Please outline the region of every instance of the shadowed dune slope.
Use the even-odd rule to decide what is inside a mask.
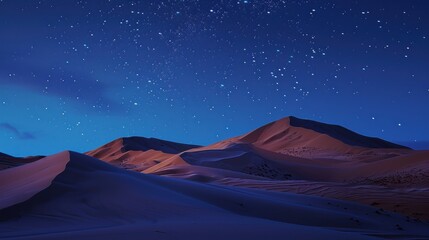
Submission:
[[[8,168],[10,168],[18,166],[35,161],[40,159],[44,157],[42,156],[31,156],[23,158],[21,157],[14,157],[0,152],[0,170]]]
[[[291,116],[287,118],[290,126],[304,128],[312,130],[319,133],[328,135],[333,138],[337,139],[349,145],[362,147],[369,148],[409,148],[404,146],[403,146],[383,140],[379,138],[369,137],[361,135],[355,132],[349,130],[341,126],[337,125],[328,124],[310,120],[296,118],[296,117]]]
[[[200,147],[196,145],[185,144],[173,142],[168,141],[154,138],[134,137],[128,137],[126,138],[122,138],[122,145],[123,143],[122,151],[128,151],[135,150],[146,151],[151,149],[171,154],[176,154],[193,148]]]
[[[115,153],[119,150],[122,152],[133,151],[144,151],[153,150],[158,151],[169,154],[176,154],[199,146],[195,145],[185,144],[172,142],[164,140],[154,138],[136,137],[126,137],[124,138],[120,138],[111,142],[100,147],[95,150],[87,152],[88,155],[104,154],[105,155]]]

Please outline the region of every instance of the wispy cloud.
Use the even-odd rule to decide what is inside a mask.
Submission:
[[[21,131],[16,127],[9,123],[0,123],[0,128],[13,134],[19,139],[24,140],[28,140],[35,139],[36,137],[33,133],[22,131]]]
[[[93,112],[96,105],[99,111],[119,112],[122,113],[122,109],[118,106],[117,102],[111,99],[106,92],[108,87],[103,83],[98,81],[90,74],[77,71],[69,70],[59,67],[38,66],[21,62],[10,62],[4,59],[0,59],[0,86],[14,85],[28,89],[40,94],[46,94],[60,97],[65,99],[69,99],[80,107],[79,109]]]

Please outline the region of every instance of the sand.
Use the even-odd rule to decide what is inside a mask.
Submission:
[[[141,137],[121,138],[83,154],[67,151],[35,161],[26,161],[6,155],[0,155],[0,162],[6,169],[0,172],[0,239],[237,239],[429,239],[429,151],[417,151],[379,139],[360,135],[342,127],[289,117],[266,125],[249,133],[203,147]]]
[[[29,163],[16,167],[7,169],[0,171],[0,209],[15,205],[19,203],[27,200],[46,188],[49,187],[54,178],[64,170],[68,161],[67,154],[65,153],[53,156],[46,157],[34,162]]]
[[[417,151],[376,138],[363,136],[339,126],[291,117],[287,117],[268,124],[246,134],[203,147],[194,147],[176,154],[144,149],[121,152],[118,158],[122,162],[132,162],[132,165],[120,165],[120,167],[145,173],[219,184],[266,189],[273,191],[299,192],[301,194],[324,196],[371,205],[375,204],[386,209],[399,212],[407,216],[423,220],[429,220],[429,202],[428,198],[429,178],[429,151]],[[323,186],[324,191],[318,191],[294,188],[289,180],[302,181],[308,186]],[[247,184],[246,179],[260,179],[260,183],[254,182]],[[103,160],[111,161],[111,158],[99,157]],[[116,151],[124,148],[116,146]]]

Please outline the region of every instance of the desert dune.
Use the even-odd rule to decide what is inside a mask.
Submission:
[[[249,133],[206,146],[187,145],[151,138],[135,137],[121,138],[83,154],[67,151],[40,159],[24,160],[6,155],[0,155],[0,163],[5,167],[0,173],[0,239],[140,239],[144,236],[149,239],[386,239],[429,239],[429,151],[417,151],[379,139],[362,136],[342,127],[289,117],[266,125]]]
[[[164,153],[160,156],[145,149],[130,151],[123,153],[132,155],[133,167],[122,166],[122,167],[146,173],[220,184],[265,189],[331,197],[371,205],[375,205],[419,219],[429,219],[428,189],[429,185],[429,151],[416,151],[406,147],[376,138],[364,136],[339,126],[291,117],[287,117],[268,124],[248,133],[207,146],[199,147],[195,146],[176,154],[168,155]],[[302,182],[300,189],[294,188],[291,180]],[[311,190],[316,186],[323,189],[319,191]],[[137,168],[139,163],[149,167]],[[406,204],[408,198],[415,204]],[[260,179],[249,183],[244,180]],[[101,156],[100,160],[107,160]]]
[[[48,187],[58,174],[59,174],[64,170],[68,160],[64,153],[57,156],[49,156],[36,161],[10,168],[0,171],[0,209],[15,205],[29,199],[36,194]],[[9,161],[13,161],[13,158],[9,158]]]

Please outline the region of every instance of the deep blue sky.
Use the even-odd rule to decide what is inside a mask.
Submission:
[[[48,154],[67,149],[86,151],[119,137],[136,135],[197,144],[206,144],[244,133],[269,122],[289,115],[342,125],[360,133],[398,142],[429,141],[429,1],[340,0],[300,1],[113,1],[32,1],[0,0],[0,152],[17,155]]]

